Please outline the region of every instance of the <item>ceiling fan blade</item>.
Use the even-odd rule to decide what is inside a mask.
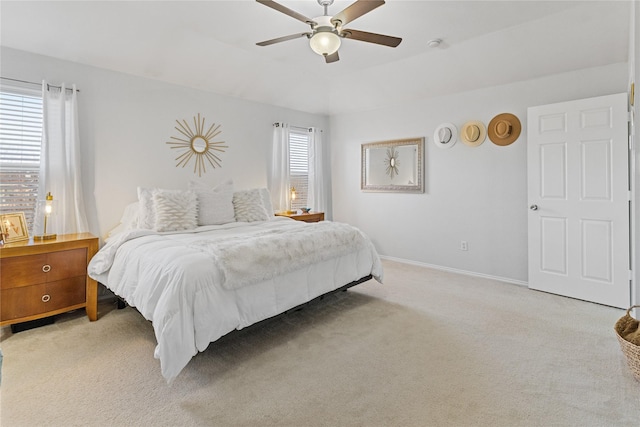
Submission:
[[[257,2],[290,16],[302,22],[310,25],[315,22],[311,19],[282,5],[272,0],[256,0]]]
[[[346,29],[342,31],[341,36],[352,39],[361,41],[383,45],[391,47],[397,47],[401,43],[402,39],[397,37],[390,36],[374,33],[350,29]]]
[[[336,51],[336,52],[330,55],[326,55],[325,58],[326,63],[330,63],[337,62],[339,59],[338,51]]]
[[[346,8],[332,17],[331,22],[335,25],[339,25],[343,26],[352,21],[386,3],[384,0],[358,0]]]
[[[256,43],[259,46],[266,46],[277,43],[295,39],[304,36],[310,37],[311,33],[305,33],[307,32],[303,33],[299,33],[281,37]]]

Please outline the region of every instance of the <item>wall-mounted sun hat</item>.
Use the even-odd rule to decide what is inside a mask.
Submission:
[[[434,144],[441,148],[451,148],[457,141],[458,132],[457,128],[454,124],[450,123],[441,123],[436,129],[434,133]]]
[[[485,126],[481,121],[469,121],[462,126],[461,131],[461,139],[464,144],[472,147],[476,147],[482,144],[486,138],[486,134],[487,134]]]
[[[512,144],[519,136],[521,132],[521,122],[515,115],[508,113],[502,113],[494,117],[490,122],[488,126],[488,135],[490,140],[495,144],[499,146],[506,146]]]

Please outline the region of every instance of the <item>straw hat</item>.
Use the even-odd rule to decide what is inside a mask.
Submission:
[[[482,144],[486,138],[486,130],[485,126],[482,122],[478,121],[469,121],[462,126],[461,133],[461,139],[463,143],[467,145],[472,147],[476,147]]]
[[[490,122],[488,128],[488,136],[493,143],[500,146],[506,146],[512,144],[519,136],[521,132],[521,124],[519,119],[515,115],[508,113],[502,113],[494,117]]]
[[[457,137],[458,133],[457,129],[455,125],[451,123],[443,123],[437,127],[434,133],[434,144],[441,148],[451,148],[457,141]]]

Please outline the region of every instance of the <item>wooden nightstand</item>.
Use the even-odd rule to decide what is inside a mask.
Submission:
[[[284,213],[276,213],[275,216],[285,216],[291,218],[295,220],[307,222],[315,222],[324,221],[324,212],[315,212],[296,214],[289,214],[282,212]]]
[[[0,326],[35,320],[84,307],[91,322],[97,320],[97,282],[87,275],[87,265],[98,249],[98,238],[88,233],[60,235],[54,240],[33,242],[33,239],[0,245]]]

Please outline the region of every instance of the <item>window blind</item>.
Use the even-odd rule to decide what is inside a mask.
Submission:
[[[296,191],[296,198],[292,203],[292,209],[299,209],[307,206],[308,186],[309,188],[308,177],[309,169],[308,165],[309,161],[309,133],[306,129],[302,130],[298,130],[291,128],[289,135],[289,162],[290,186],[295,187]]]
[[[33,228],[34,217],[37,201],[42,132],[42,97],[38,92],[29,94],[22,90],[12,91],[3,87],[0,91],[0,213],[23,212],[30,232]]]

